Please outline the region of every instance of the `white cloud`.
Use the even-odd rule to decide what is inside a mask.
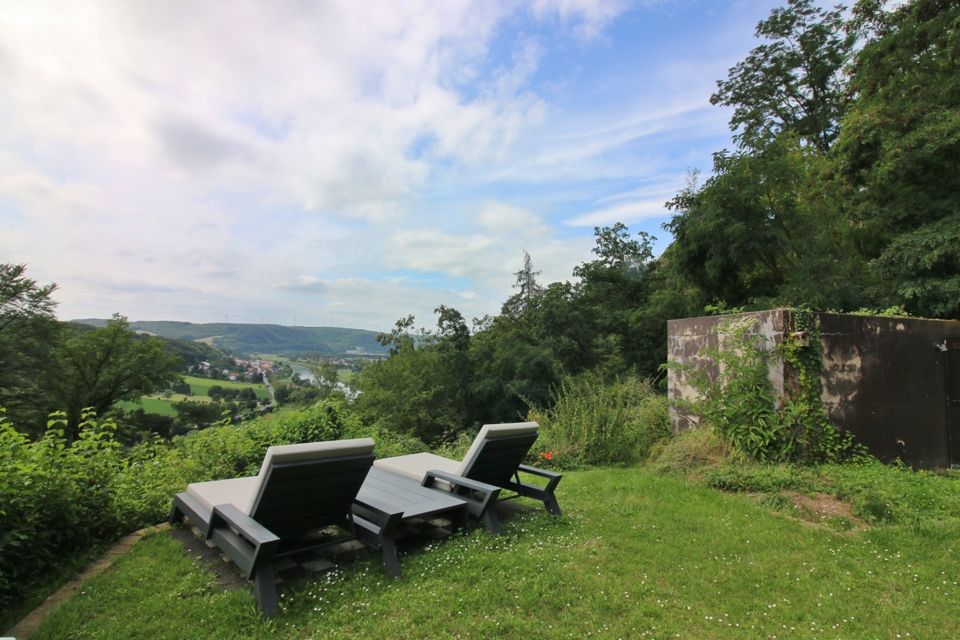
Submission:
[[[662,217],[667,211],[664,205],[665,199],[654,199],[652,200],[640,200],[594,210],[576,216],[567,221],[568,226],[596,226],[609,225],[617,222],[630,223],[645,219]]]
[[[426,313],[453,298],[464,305],[465,315],[497,310],[527,249],[546,282],[567,278],[573,265],[588,258],[592,238],[574,226],[618,214],[644,218],[658,193],[629,193],[623,183],[629,177],[676,175],[652,144],[667,137],[694,139],[717,125],[702,97],[707,85],[679,62],[680,77],[664,80],[665,96],[637,86],[611,100],[570,107],[580,87],[553,90],[568,74],[547,64],[558,48],[573,59],[591,47],[604,47],[604,30],[632,6],[657,3],[589,0],[511,0],[271,2],[194,3],[93,0],[76,4],[37,0],[5,10],[0,30],[0,260],[29,263],[31,278],[60,282],[61,316],[104,316],[118,310],[135,318],[258,321],[265,317],[304,324],[316,309],[319,321],[385,328],[409,306]]]

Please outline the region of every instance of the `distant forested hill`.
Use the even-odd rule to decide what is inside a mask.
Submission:
[[[267,353],[283,355],[294,355],[312,353],[324,356],[338,356],[357,349],[374,354],[387,354],[387,349],[376,341],[376,332],[366,330],[330,327],[294,327],[266,324],[209,323],[205,324],[171,321],[138,321],[128,323],[132,330],[146,332],[167,338],[208,341],[221,349],[236,355]],[[106,324],[105,319],[79,319],[72,322],[100,327]]]

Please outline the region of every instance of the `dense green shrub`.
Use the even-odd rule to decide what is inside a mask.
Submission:
[[[590,372],[565,379],[553,393],[553,407],[549,409],[535,408],[528,417],[541,425],[540,436],[535,445],[534,454],[542,461],[558,466],[574,466],[580,464],[628,464],[647,458],[653,444],[669,435],[669,421],[666,398],[654,391],[648,381],[632,377],[605,383],[599,373]]]
[[[0,609],[5,608],[18,590],[65,555],[84,548],[103,538],[114,536],[123,527],[111,507],[111,482],[123,464],[119,446],[112,437],[113,423],[99,423],[87,412],[81,418],[81,429],[75,442],[70,447],[64,434],[65,414],[52,415],[46,435],[33,443],[0,414]]]
[[[77,440],[69,445],[63,431],[65,416],[52,414],[46,434],[36,442],[19,432],[0,414],[0,610],[12,605],[25,586],[41,578],[63,558],[136,529],[161,521],[169,514],[173,495],[192,482],[257,474],[266,450],[270,445],[373,436],[380,457],[423,451],[426,445],[416,439],[365,426],[339,401],[330,399],[304,411],[280,416],[270,416],[237,425],[223,424],[173,439],[173,443],[155,439],[124,450],[115,437],[116,424],[98,420],[89,412],[85,412]]]

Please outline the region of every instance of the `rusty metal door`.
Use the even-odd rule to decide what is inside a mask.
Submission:
[[[947,338],[944,343],[946,350],[944,354],[946,365],[946,400],[947,420],[951,465],[960,465],[960,338]]]

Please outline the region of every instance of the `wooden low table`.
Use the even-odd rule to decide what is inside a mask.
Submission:
[[[412,479],[373,467],[369,471],[353,505],[353,517],[358,538],[366,544],[382,551],[384,564],[389,575],[399,578],[400,568],[396,553],[395,536],[404,523],[414,518],[424,518],[441,515],[451,520],[453,529],[457,530],[466,524],[467,502],[449,493],[425,487]]]

